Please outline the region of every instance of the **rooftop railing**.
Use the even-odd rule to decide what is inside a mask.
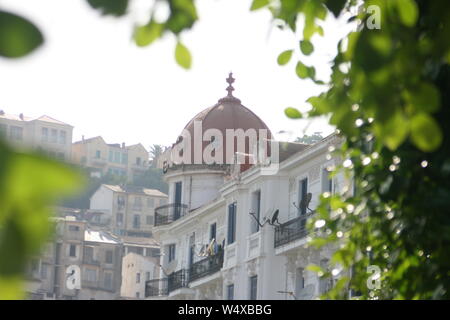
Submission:
[[[178,203],[171,203],[155,208],[155,216],[154,225],[157,226],[169,224],[179,219],[184,216],[188,213],[188,206],[184,204]]]
[[[192,264],[189,270],[189,274],[190,276],[189,281],[191,282],[206,276],[219,272],[223,265],[224,255],[224,251],[220,250],[217,254],[209,256],[199,261]]]
[[[306,227],[306,223],[307,219],[312,215],[310,214],[305,214],[288,221],[275,227],[274,247],[276,248],[280,246],[284,245],[296,240],[306,237],[308,231]]]
[[[168,280],[169,279],[166,278],[162,279],[157,279],[149,280],[145,282],[145,297],[152,297],[167,296],[169,292],[168,289]]]
[[[168,279],[168,291],[169,293],[175,290],[188,287],[189,278],[187,269],[181,269],[177,271],[170,274],[167,279]]]

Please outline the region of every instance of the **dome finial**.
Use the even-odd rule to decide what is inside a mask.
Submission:
[[[232,92],[235,90],[233,86],[231,85],[233,84],[235,80],[233,77],[233,76],[232,72],[230,72],[228,77],[226,80],[227,84],[228,82],[228,88],[227,86],[226,90],[228,93],[226,97],[220,99],[219,102],[220,103],[227,102],[240,103],[240,100],[233,96]]]
[[[233,97],[232,92],[233,90],[234,92],[234,89],[232,85],[233,84],[235,80],[232,75],[232,72],[230,72],[228,78],[226,80],[227,83],[229,84],[227,88],[226,89],[228,93],[228,97]]]

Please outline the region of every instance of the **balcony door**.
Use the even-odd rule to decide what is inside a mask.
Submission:
[[[181,209],[182,189],[182,183],[181,181],[175,183],[174,198],[174,220],[176,220],[180,218]]]

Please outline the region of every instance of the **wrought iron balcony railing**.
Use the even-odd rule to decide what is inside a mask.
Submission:
[[[169,279],[166,278],[162,279],[157,279],[149,280],[145,282],[145,297],[150,297],[167,296],[169,291],[168,290],[168,280]]]
[[[188,206],[184,204],[178,203],[171,203],[155,208],[155,216],[154,225],[157,226],[169,224],[179,219],[187,214],[188,210]]]
[[[189,272],[190,277],[189,280],[191,282],[201,278],[212,274],[217,272],[221,269],[223,265],[224,255],[224,251],[220,250],[217,254],[207,257],[191,265]]]
[[[169,293],[175,290],[188,287],[189,278],[188,274],[188,270],[182,269],[177,271],[170,274],[167,279],[168,279],[168,291]]]
[[[311,213],[307,215],[302,215],[275,227],[274,247],[277,247],[305,237],[308,233],[306,226],[306,222],[309,217],[311,217]]]

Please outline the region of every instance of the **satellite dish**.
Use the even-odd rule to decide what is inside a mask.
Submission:
[[[279,209],[277,209],[274,213],[272,217],[271,222],[272,226],[276,221],[279,225],[278,219],[279,213]]]

